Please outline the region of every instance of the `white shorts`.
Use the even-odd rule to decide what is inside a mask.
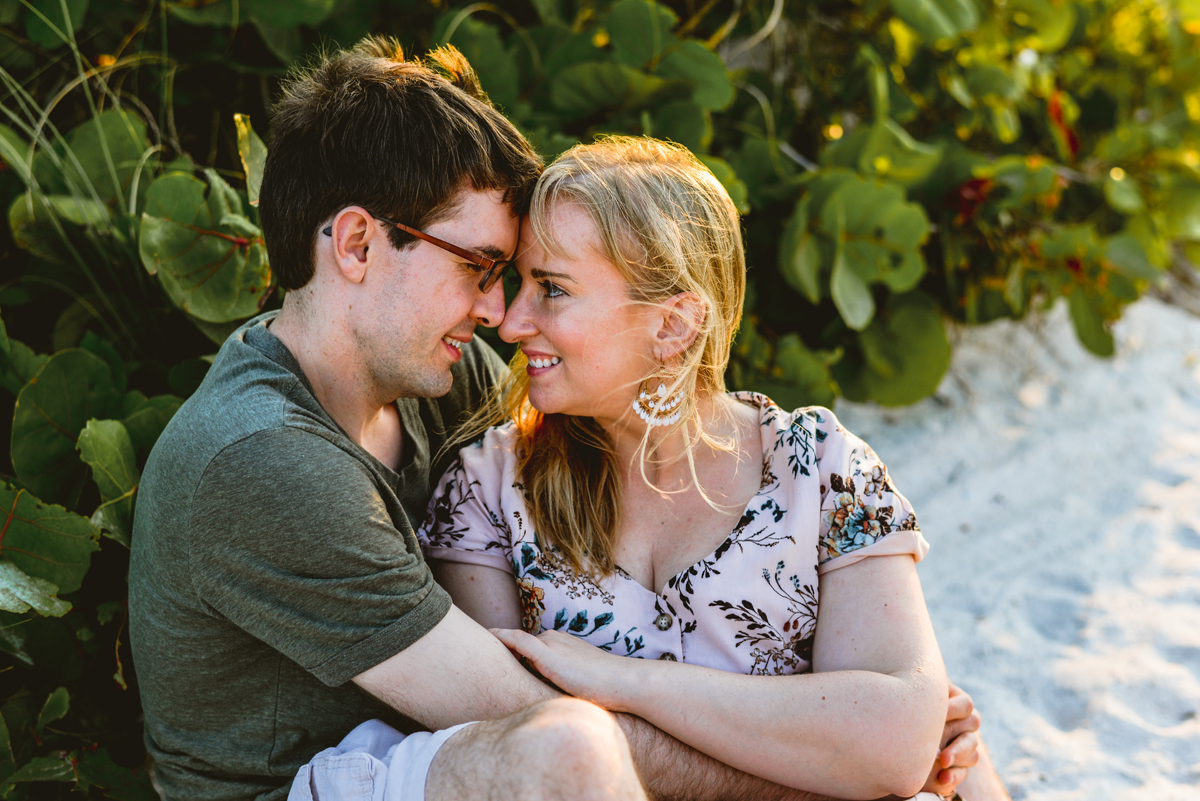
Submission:
[[[418,732],[407,736],[379,720],[372,720],[358,726],[336,746],[318,753],[311,761],[300,768],[291,786],[287,801],[424,801],[426,781],[430,766],[438,750],[455,733],[471,723],[462,724],[436,732]]]

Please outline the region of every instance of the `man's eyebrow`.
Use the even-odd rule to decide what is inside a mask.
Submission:
[[[501,249],[493,245],[487,245],[469,249],[477,253],[497,261],[501,261],[507,259],[507,254]]]
[[[564,280],[574,281],[573,277],[567,274],[551,272],[537,268],[532,268],[530,271],[530,277],[536,279],[549,278],[566,279]]]

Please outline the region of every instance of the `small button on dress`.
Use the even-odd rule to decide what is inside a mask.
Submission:
[[[670,661],[674,662],[678,659],[670,652],[666,652],[660,655],[659,660],[666,661]]]
[[[655,620],[655,626],[661,631],[665,631],[671,628],[674,619],[666,613],[661,613]]]

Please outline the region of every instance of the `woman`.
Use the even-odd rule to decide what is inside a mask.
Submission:
[[[928,549],[909,506],[872,450],[822,408],[784,412],[762,395],[724,392],[723,377],[744,299],[745,269],[737,211],[716,178],[685,149],[647,139],[612,138],[570,150],[544,172],[521,232],[520,288],[500,329],[501,337],[520,346],[513,382],[468,430],[509,419],[463,451],[434,494],[429,521],[419,534],[436,575],[458,604],[562,690],[615,711],[630,712],[729,765],[785,785],[842,797],[912,796],[924,785],[946,717],[947,682],[914,567]]]

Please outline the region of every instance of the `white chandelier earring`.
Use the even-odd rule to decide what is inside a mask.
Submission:
[[[660,377],[651,377],[643,381],[639,388],[639,393],[632,403],[633,410],[650,426],[669,426],[681,419],[684,403],[684,394],[680,387],[673,393],[669,393],[666,382]],[[651,384],[657,380],[657,389],[651,390]]]

